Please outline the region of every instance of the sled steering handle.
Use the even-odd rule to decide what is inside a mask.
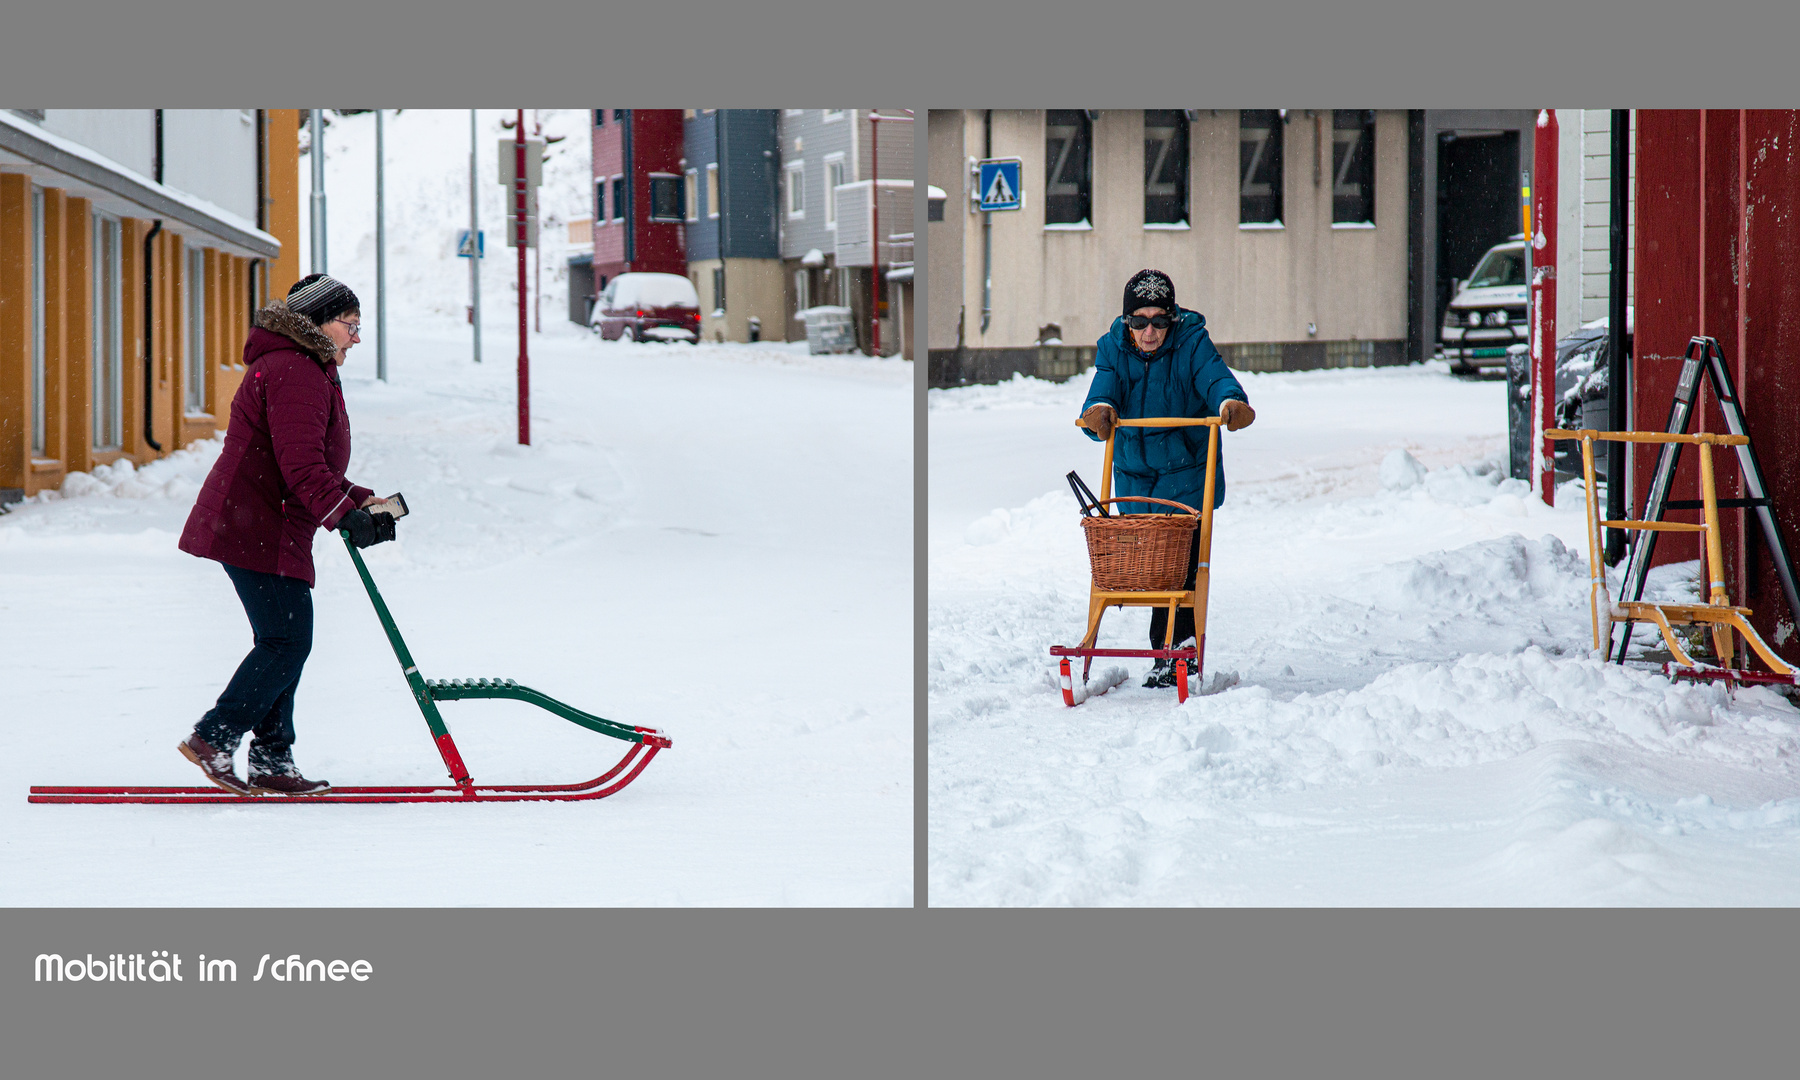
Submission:
[[[1208,512],[1207,528],[1210,529],[1210,511],[1213,501],[1216,471],[1213,466],[1217,459],[1219,437],[1224,421],[1221,416],[1199,418],[1169,417],[1114,420],[1114,429],[1103,442],[1105,447],[1101,480],[1102,503],[1108,502],[1111,488],[1114,441],[1118,427],[1172,427],[1205,426],[1214,429],[1209,433],[1207,455],[1208,467],[1203,500]],[[1076,427],[1088,428],[1084,419],[1076,418]]]
[[[1115,419],[1113,427],[1168,427],[1191,426],[1218,426],[1224,424],[1223,417],[1190,418],[1176,417],[1129,419]],[[1085,428],[1088,426],[1083,419],[1077,417],[1076,426]]]

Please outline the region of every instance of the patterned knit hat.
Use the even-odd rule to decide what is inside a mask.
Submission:
[[[354,292],[341,282],[325,274],[312,274],[296,282],[287,295],[286,302],[289,309],[320,326],[346,313],[360,311],[360,304]]]
[[[1159,307],[1172,315],[1177,311],[1173,283],[1167,275],[1155,269],[1143,269],[1133,275],[1125,286],[1122,314],[1128,316],[1143,307]]]

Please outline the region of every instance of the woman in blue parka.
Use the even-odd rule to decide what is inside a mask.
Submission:
[[[1090,439],[1105,440],[1120,419],[1220,416],[1228,430],[1237,431],[1256,419],[1245,392],[1209,338],[1203,315],[1177,305],[1172,281],[1161,271],[1145,269],[1132,276],[1125,288],[1122,314],[1097,344],[1095,372],[1082,414]],[[1164,498],[1198,508],[1204,497],[1208,434],[1202,427],[1148,428],[1119,428],[1114,446],[1114,495]],[[1145,686],[1174,686],[1173,661],[1158,658]],[[1192,612],[1184,608],[1177,612],[1174,639],[1179,648],[1194,636]],[[1153,608],[1150,636],[1153,649],[1166,641],[1167,612]],[[1125,512],[1176,512],[1161,504],[1127,502],[1114,505]],[[1216,470],[1215,507],[1223,503],[1225,487],[1221,453]],[[1197,569],[1199,536],[1196,530],[1186,585],[1191,589]]]

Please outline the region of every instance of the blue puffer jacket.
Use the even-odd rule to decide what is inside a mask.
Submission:
[[[1122,316],[1097,343],[1095,373],[1082,412],[1097,403],[1110,403],[1121,419],[1217,416],[1225,400],[1248,401],[1247,395],[1213,344],[1201,313],[1180,309],[1180,319],[1155,355],[1146,359],[1135,349]],[[1198,509],[1204,497],[1207,429],[1199,426],[1175,428],[1119,428],[1115,434],[1114,460],[1114,496],[1140,495],[1178,501]],[[1113,505],[1124,512],[1178,512],[1171,508],[1151,503]],[[1221,446],[1215,491],[1215,508],[1223,502],[1225,491]]]

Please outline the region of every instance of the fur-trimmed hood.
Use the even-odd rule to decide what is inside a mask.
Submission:
[[[287,337],[329,366],[334,364],[338,347],[312,320],[292,310],[283,301],[275,301],[256,313],[255,326]]]

